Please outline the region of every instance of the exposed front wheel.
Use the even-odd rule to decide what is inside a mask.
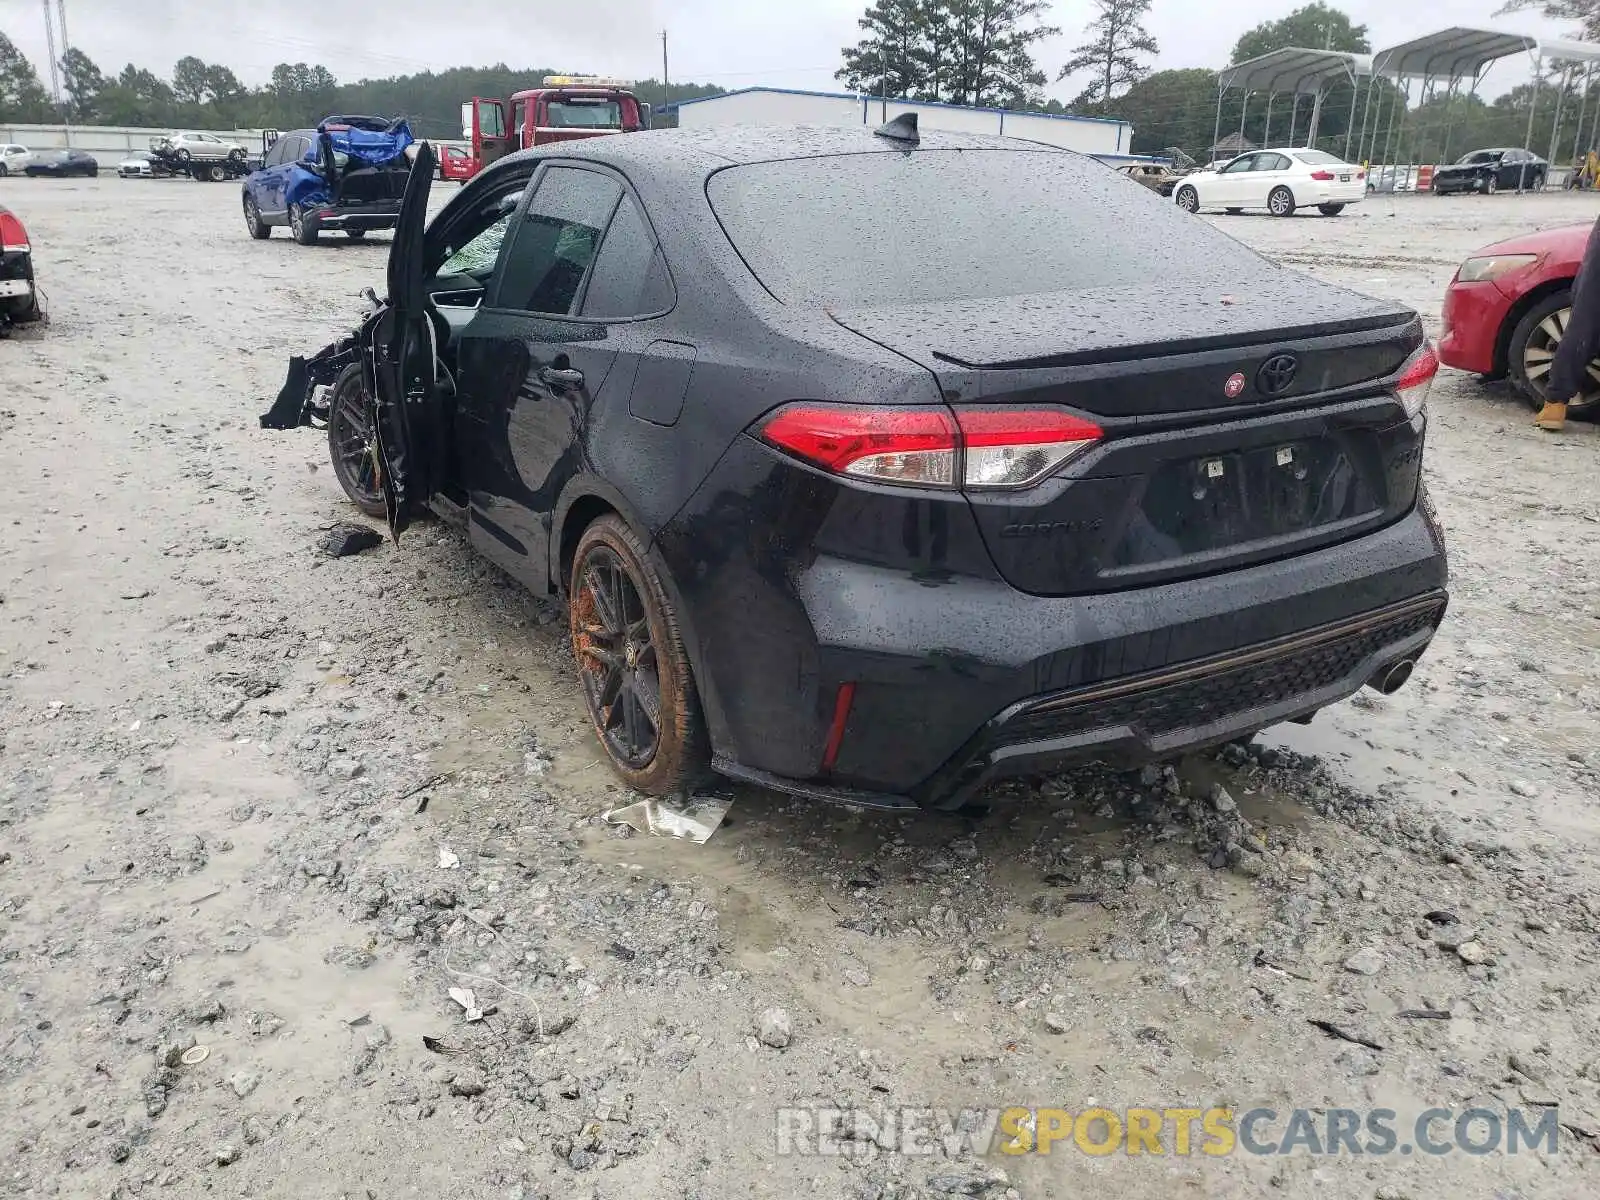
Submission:
[[[708,756],[706,731],[678,619],[661,581],[641,542],[619,517],[607,514],[584,530],[574,555],[569,586],[570,625],[572,645],[591,722],[615,772],[633,789],[655,796],[675,795],[693,784],[704,769]]]
[[[1292,192],[1286,187],[1278,187],[1271,192],[1268,198],[1268,210],[1274,217],[1288,217],[1294,214],[1296,207],[1295,199]]]
[[[9,176],[9,169],[4,163],[0,163],[0,179]]]
[[[328,434],[331,460],[335,475],[349,499],[364,513],[373,517],[386,517],[386,508],[374,433],[372,405],[363,384],[360,365],[347,367],[334,384],[329,405]]]
[[[290,227],[296,242],[304,246],[315,245],[318,239],[318,227],[315,219],[307,217],[301,205],[291,205],[289,209]]]
[[[1486,181],[1484,185],[1484,190],[1485,194],[1490,195],[1497,194],[1499,187],[1497,177],[1491,175]]]
[[[1176,199],[1178,206],[1191,214],[1200,212],[1200,205],[1197,192],[1193,187],[1187,186],[1179,189]]]
[[[1337,216],[1344,211],[1346,206],[1342,203],[1329,203],[1319,205],[1319,210],[1324,216],[1331,217]]]
[[[1557,350],[1566,332],[1571,313],[1571,293],[1562,289],[1543,299],[1526,313],[1513,332],[1507,351],[1508,369],[1513,386],[1535,410],[1540,409],[1550,399],[1549,382]],[[1572,415],[1600,413],[1600,362],[1592,362],[1588,368],[1582,395],[1566,398]]]

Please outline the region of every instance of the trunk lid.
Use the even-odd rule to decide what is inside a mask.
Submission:
[[[1078,594],[1170,582],[1304,552],[1381,527],[1411,510],[1420,472],[1422,421],[1408,419],[1390,387],[1424,336],[1415,312],[1275,268],[1239,281],[1234,292],[1168,294],[1144,286],[934,304],[835,311],[836,322],[929,368],[950,405],[1058,406],[1096,421],[1107,437],[1042,483],[1022,491],[969,492],[968,498],[998,570],[1015,588],[1041,595]]]

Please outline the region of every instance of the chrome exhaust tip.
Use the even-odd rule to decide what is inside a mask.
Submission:
[[[1403,687],[1411,677],[1415,667],[1415,661],[1407,659],[1390,665],[1381,670],[1368,682],[1368,686],[1384,695],[1392,695]]]

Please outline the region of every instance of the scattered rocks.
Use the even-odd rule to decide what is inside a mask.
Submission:
[[[1531,799],[1539,796],[1539,790],[1535,784],[1522,780],[1512,780],[1509,787],[1512,793],[1519,797]]]
[[[1347,958],[1343,964],[1345,971],[1364,976],[1372,976],[1378,974],[1385,965],[1386,959],[1381,950],[1372,946],[1367,946]]]
[[[242,1099],[248,1097],[259,1086],[260,1078],[258,1073],[247,1071],[241,1071],[229,1076],[229,1084],[236,1096]]]
[[[486,1084],[482,1076],[474,1072],[469,1071],[455,1076],[449,1084],[449,1091],[452,1096],[467,1098],[475,1097],[483,1094],[486,1090]]]
[[[1061,1035],[1067,1033],[1070,1027],[1068,1021],[1058,1013],[1052,1012],[1047,1012],[1044,1017],[1044,1026],[1052,1034]]]
[[[238,1161],[241,1153],[236,1145],[230,1143],[226,1143],[216,1147],[213,1153],[214,1160],[217,1165],[224,1166],[230,1165]]]
[[[1481,943],[1474,941],[1468,941],[1459,945],[1456,949],[1456,953],[1464,963],[1474,966],[1487,965],[1493,962],[1493,956]]]
[[[780,1007],[772,1007],[764,1011],[759,1018],[757,1028],[757,1036],[762,1044],[775,1049],[786,1049],[793,1041],[793,1030],[790,1017],[786,1010]]]
[[[1228,814],[1236,812],[1238,808],[1236,801],[1226,787],[1218,783],[1212,785],[1209,797],[1212,806],[1217,813]]]

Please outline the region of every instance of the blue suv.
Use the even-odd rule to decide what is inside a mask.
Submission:
[[[260,168],[244,179],[242,200],[245,221],[252,238],[267,240],[275,226],[288,226],[298,244],[314,245],[322,231],[342,231],[355,241],[370,231],[395,228],[411,163],[410,148],[415,141],[406,121],[359,116],[329,116],[314,129],[295,130],[281,135],[269,146]]]

